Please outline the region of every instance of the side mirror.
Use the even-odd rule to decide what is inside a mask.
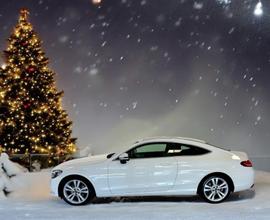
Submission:
[[[122,153],[119,157],[119,159],[121,164],[125,164],[128,160],[129,162],[129,157],[127,153]]]

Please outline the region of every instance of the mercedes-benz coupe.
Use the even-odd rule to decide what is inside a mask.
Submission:
[[[199,195],[206,201],[212,203],[218,203],[223,201],[232,193],[250,189],[254,183],[254,173],[251,162],[248,158],[246,153],[227,150],[213,146],[204,141],[188,138],[170,138],[162,137],[160,138],[150,138],[137,142],[122,152],[105,155],[94,156],[68,161],[57,166],[52,170],[51,183],[51,190],[53,194],[61,198],[71,205],[82,205],[91,201],[96,197],[117,197],[140,196],[176,196]]]

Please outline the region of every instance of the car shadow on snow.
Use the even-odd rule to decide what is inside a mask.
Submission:
[[[125,202],[129,203],[136,202],[184,202],[201,203],[205,201],[198,196],[139,196],[137,197],[123,197],[103,198],[97,198],[91,203],[96,204],[102,204],[106,203],[117,202],[121,203],[121,202],[125,203]],[[229,202],[242,201],[254,198],[255,194],[254,190],[250,189],[245,191],[231,194],[229,198],[225,201],[223,202]]]
[[[249,189],[251,190],[246,190],[244,191],[231,194],[231,195],[226,201],[228,202],[233,201],[237,201],[246,200],[254,198],[256,193],[254,189]]]

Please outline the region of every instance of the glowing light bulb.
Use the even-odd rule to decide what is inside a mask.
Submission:
[[[263,6],[260,0],[256,5],[253,13],[254,13],[255,16],[262,16],[263,14]]]
[[[2,64],[1,67],[3,69],[7,68],[6,67],[6,64]]]
[[[101,3],[102,0],[92,0],[92,3],[96,5]]]

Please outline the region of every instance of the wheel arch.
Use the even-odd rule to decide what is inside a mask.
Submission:
[[[202,184],[203,184],[205,180],[211,176],[216,176],[221,177],[227,180],[229,185],[230,191],[233,192],[234,192],[235,187],[234,184],[234,183],[231,177],[228,175],[222,172],[214,172],[212,173],[211,173],[207,175],[203,178],[202,179],[198,185],[197,190],[197,194],[200,194],[202,188]]]
[[[81,180],[84,180],[93,191],[94,192],[94,196],[96,196],[96,192],[94,187],[90,180],[87,178],[81,175],[75,174],[71,174],[69,175],[64,177],[60,182],[58,186],[58,194],[60,198],[63,198],[63,190],[62,190],[64,186],[65,182],[74,178],[77,178]]]

